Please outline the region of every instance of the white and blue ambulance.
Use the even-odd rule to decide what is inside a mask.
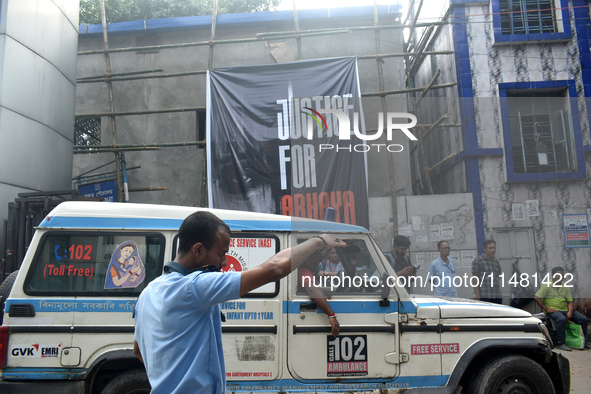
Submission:
[[[320,284],[342,327],[339,337],[331,336],[329,320],[299,286],[297,273],[274,283],[265,285],[244,297],[221,305],[225,318],[223,329],[228,393],[395,393],[399,392],[454,393],[568,393],[570,384],[569,362],[554,350],[546,328],[528,312],[506,306],[461,299],[414,296],[396,284],[396,274],[367,229],[356,226],[275,215],[225,210],[210,210],[226,222],[233,232],[225,270],[244,271],[262,263],[277,252],[320,233],[332,233],[349,244],[339,252],[347,281]],[[123,394],[149,392],[142,365],[133,354],[134,305],[144,286],[162,273],[164,263],[175,258],[178,227],[189,214],[201,208],[98,202],[64,202],[54,209],[38,227],[19,271],[3,283],[3,320],[0,329],[0,393],[110,393]]]

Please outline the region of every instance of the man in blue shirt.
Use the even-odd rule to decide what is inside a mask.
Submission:
[[[281,251],[263,264],[240,273],[220,273],[220,268],[225,266],[231,235],[229,227],[216,216],[208,212],[199,211],[186,218],[179,230],[179,241],[178,254],[174,261],[165,265],[164,274],[150,283],[137,299],[136,310],[134,353],[144,363],[153,394],[166,393],[189,393],[218,394],[225,393],[226,387],[222,340],[220,303],[237,298],[267,283],[277,281],[298,267],[315,252],[346,245],[335,237],[326,234],[314,237],[291,248]]]
[[[429,273],[434,289],[434,296],[440,296],[457,297],[457,290],[453,283],[453,280],[455,276],[455,265],[453,259],[449,257],[450,251],[450,247],[448,241],[439,241],[437,245],[440,256],[431,263]]]

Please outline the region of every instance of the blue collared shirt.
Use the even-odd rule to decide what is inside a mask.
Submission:
[[[136,305],[135,340],[138,342],[152,389],[151,394],[168,393],[190,393],[219,394],[225,392],[225,368],[223,355],[220,310],[219,303],[239,298],[241,273],[193,272],[185,275],[175,271],[164,274],[150,283],[141,294]]]
[[[434,280],[434,287],[434,295],[439,296],[457,297],[457,290],[453,283],[453,279],[455,276],[455,265],[452,258],[448,257],[449,264],[444,264],[446,263],[439,257],[430,264],[429,276],[433,278],[436,277],[440,278]]]

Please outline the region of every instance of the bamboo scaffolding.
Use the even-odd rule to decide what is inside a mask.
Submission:
[[[440,75],[441,73],[440,69],[438,69],[436,73],[433,77],[430,83],[423,89],[419,98],[416,102],[413,103],[413,106],[416,110],[420,104],[422,100],[426,95],[428,92],[432,87]]]
[[[106,177],[110,175],[116,174],[116,171],[107,171],[109,172],[105,172],[91,175],[85,175],[89,173],[89,172],[86,173],[82,175],[72,178],[72,180],[78,180],[78,182],[86,182],[94,180],[96,178]],[[140,167],[142,166],[137,166],[133,167],[130,167],[126,168],[126,171],[129,171],[142,168]],[[115,162],[111,162],[96,169],[95,170],[105,166],[109,164],[113,164]]]
[[[210,40],[206,41],[183,43],[158,45],[150,46],[134,47],[116,48],[104,50],[91,50],[78,52],[79,56],[88,55],[93,55],[107,53],[115,53],[139,51],[153,51],[165,49],[194,47],[197,46],[205,46],[221,44],[237,44],[255,42],[262,42],[264,39],[256,38],[243,38],[241,39],[236,39],[214,40],[213,42]],[[327,35],[327,33],[302,33],[294,35],[296,39],[302,37],[310,37],[322,35]],[[344,29],[335,34],[349,33],[351,29]],[[276,39],[286,39],[282,36]]]
[[[433,189],[429,171],[427,170],[428,168],[425,150],[423,142],[424,140],[422,129],[419,129],[418,137],[419,143],[418,142],[420,153],[422,166],[424,173],[428,192],[431,196],[433,193]]]
[[[160,148],[174,147],[191,146],[204,146],[206,141],[184,141],[186,142],[166,143],[140,144],[109,145],[97,145],[75,146],[74,149],[74,153],[94,153],[100,151],[112,151],[112,149],[122,150],[160,150]]]
[[[444,120],[448,119],[451,115],[450,111],[442,116],[433,124],[429,126],[428,130],[424,133],[424,137],[426,137],[431,134],[432,131],[441,124]]]
[[[432,196],[433,192],[433,188],[428,165],[427,158],[424,146],[424,141],[427,136],[439,125],[445,120],[451,116],[451,113],[448,112],[437,120],[435,123],[430,126],[427,132],[423,132],[423,128],[419,128],[419,136],[418,138],[422,164],[427,185],[427,189]]]
[[[112,153],[119,154],[123,152],[132,151],[156,150],[162,150],[157,147],[138,147],[120,148],[115,146],[110,148],[94,149],[75,150],[72,154],[81,154],[104,153]]]
[[[398,235],[397,196],[392,152],[387,154],[389,179],[390,183],[390,190],[391,192],[390,199],[392,214],[392,222],[393,226],[392,233],[393,237]],[[383,62],[382,58],[376,56],[376,62],[379,86],[380,91],[384,91],[385,87],[383,72]],[[374,34],[376,54],[381,54],[380,37],[380,30],[375,29]],[[380,98],[383,115],[388,113],[388,105],[385,96],[381,96]],[[374,27],[379,24],[379,18],[378,13],[377,0],[374,0]]]
[[[149,187],[145,188],[131,188],[127,191],[132,192],[136,192],[155,191],[163,191],[167,190],[167,187]]]
[[[455,153],[452,153],[454,154],[451,154],[437,163],[433,166],[425,170],[429,173],[434,170],[446,163],[454,158],[459,154]]]
[[[106,18],[105,5],[104,0],[100,0],[101,14],[103,37],[103,50],[106,67],[106,71],[105,75],[109,77],[111,73],[110,58],[108,50],[108,39]],[[128,201],[127,196],[120,192],[124,191],[123,184],[123,179],[121,159],[121,151],[113,151],[115,155],[116,175],[116,184],[118,199],[120,202],[123,194],[123,201]],[[109,108],[111,113],[115,113],[114,104],[113,88],[111,81],[107,78],[107,83],[109,98]],[[112,133],[112,138],[115,146],[117,143],[117,137],[116,118],[113,114],[109,116]]]
[[[97,78],[91,79],[89,78],[81,80],[77,80],[77,83],[97,83],[111,81],[127,81],[132,80],[151,79],[166,78],[188,76],[204,74],[208,72],[205,70],[199,70],[197,71],[192,71],[175,73],[161,74],[144,75],[138,76],[124,76],[112,78],[110,77]]]
[[[422,91],[425,87],[418,87],[416,88],[409,88],[405,89],[395,90],[376,92],[364,93],[360,95],[363,97],[370,97],[383,96],[395,94],[402,94],[406,93]],[[448,83],[437,85],[433,85],[430,89],[442,89],[452,87],[457,85],[457,82]]]
[[[85,77],[81,77],[77,78],[77,84],[81,81],[98,79],[102,79],[102,80],[113,77],[114,76],[125,76],[150,73],[158,72],[162,72],[164,70],[160,69],[154,69],[152,70],[144,70],[127,72],[117,73],[112,73],[109,75],[105,74]]]
[[[72,180],[79,179],[90,173],[100,169],[107,166],[108,165],[116,163],[114,162],[116,161],[112,161],[107,163],[106,163],[90,170],[81,174],[76,177],[72,178]],[[76,147],[75,145],[74,149]],[[95,176],[97,175],[92,175]]]
[[[405,20],[402,22],[405,26],[408,21],[411,15],[411,13],[410,11],[414,8],[415,0],[411,0],[409,3],[408,11],[406,15]]]
[[[185,108],[176,108],[153,110],[125,111],[117,112],[105,112],[93,113],[79,114],[75,117],[82,118],[94,118],[106,116],[124,116],[145,115],[180,112],[193,112],[201,110],[205,110],[205,107],[189,107]]]
[[[296,31],[271,32],[263,33],[257,33],[255,37],[266,40],[271,38],[276,39],[294,38],[294,37],[299,34],[317,33],[318,34],[329,34],[342,31],[342,29],[328,28],[326,29],[314,29],[300,30],[298,34]],[[381,30],[402,29],[409,27],[403,24],[392,24],[388,25],[384,24],[375,26],[375,24],[371,26],[351,26],[346,28],[347,31],[354,31],[373,30],[377,29]],[[431,22],[427,23],[417,23],[416,27],[428,27],[432,25],[440,25],[447,24],[450,22]]]
[[[392,53],[373,55],[365,55],[357,56],[357,59],[360,60],[374,59],[377,57],[381,58],[396,57],[411,57],[419,55],[419,52],[406,52],[402,53]],[[447,54],[451,55],[455,53],[454,51],[445,51],[425,51],[421,54],[428,55],[432,55]]]
[[[204,151],[203,157],[202,172],[202,176],[201,195],[200,206],[203,207],[207,206],[208,198],[207,171],[207,153],[205,149]]]
[[[388,109],[386,96],[422,91],[421,97],[413,105],[417,107],[428,91],[456,86],[456,82],[435,85],[439,72],[429,85],[422,87],[384,91],[383,58],[404,57],[407,63],[413,59],[411,73],[415,72],[424,57],[432,55],[453,55],[454,51],[425,51],[434,27],[450,23],[448,22],[422,23],[418,22],[423,0],[419,3],[416,14],[412,16],[409,39],[405,44],[403,53],[381,53],[380,44],[380,30],[410,28],[406,24],[412,13],[408,14],[404,23],[392,24],[380,24],[378,16],[377,2],[374,0],[374,26],[359,26],[340,29],[336,28],[300,30],[298,14],[293,0],[294,31],[257,33],[254,38],[243,38],[216,40],[217,8],[217,0],[214,4],[210,39],[205,41],[135,47],[117,48],[110,49],[108,45],[106,19],[104,12],[104,0],[100,0],[102,4],[103,30],[104,45],[102,50],[81,51],[77,55],[87,55],[104,54],[107,65],[107,73],[102,75],[77,78],[77,83],[107,83],[110,91],[110,110],[107,112],[76,115],[83,118],[108,117],[112,123],[114,145],[75,146],[75,154],[91,153],[114,152],[117,159],[122,151],[140,151],[157,150],[166,147],[195,145],[204,146],[205,141],[193,141],[182,143],[173,143],[138,145],[117,145],[115,117],[122,116],[144,115],[196,111],[206,109],[201,107],[115,112],[112,92],[112,82],[164,78],[171,78],[206,74],[207,70],[197,70],[162,74],[162,70],[150,70],[111,74],[109,54],[126,52],[209,46],[208,70],[213,68],[214,45],[235,44],[275,40],[296,39],[298,60],[303,59],[301,38],[308,37],[351,33],[355,31],[373,30],[375,35],[376,54],[357,56],[358,60],[376,60],[380,92],[363,93],[361,97],[381,97],[382,109],[385,114]],[[392,195],[392,203],[394,234],[397,234],[396,195],[392,157],[388,154],[388,162]],[[429,129],[423,137],[427,136],[436,127],[461,127],[461,124],[441,124],[442,119],[434,124],[416,125],[421,129]],[[413,34],[417,28],[429,27],[415,46],[418,50],[408,51],[415,38]],[[204,206],[207,180],[207,157],[204,153],[202,196],[201,202]],[[118,180],[121,173],[120,162],[116,159]],[[162,190],[166,188],[148,188],[142,191]]]
[[[410,43],[411,43],[413,39],[413,35],[423,3],[423,0],[420,0],[419,4],[417,8],[416,14],[414,14],[413,19],[411,22],[408,41],[407,42],[404,47],[405,51],[407,51],[410,47]],[[410,6],[410,7],[414,7],[414,1]]]
[[[102,76],[86,77],[82,77],[77,80],[77,83],[100,83],[107,82],[107,80],[114,81],[125,81],[134,80],[151,79],[168,78],[188,76],[199,75],[205,75],[208,70],[197,70],[191,71],[174,73],[160,74],[140,75],[113,77]],[[377,58],[406,57],[418,56],[419,52],[410,52],[408,53],[392,53],[372,55],[364,55],[356,57],[359,60],[373,60]],[[425,51],[422,55],[435,55],[454,54],[454,51]],[[154,70],[154,72],[160,71],[162,70]]]
[[[301,41],[302,33],[300,32],[298,15],[296,7],[296,0],[292,0],[292,6],[294,18],[294,35],[296,40],[297,48],[297,60],[302,60],[302,56]]]
[[[420,42],[417,50],[418,54],[414,56],[412,62],[411,60],[411,65],[409,73],[410,75],[414,75],[415,72],[422,62],[422,60],[424,57],[424,50],[429,40],[434,29],[434,26],[430,26],[425,32],[423,37]]]
[[[208,69],[212,69],[213,67],[213,62],[214,46],[216,29],[218,9],[218,0],[214,0],[213,10],[212,15],[212,20],[211,33],[209,43],[209,50]]]
[[[226,39],[224,40],[204,41],[146,46],[136,47],[114,48],[106,50],[109,54],[110,53],[156,50],[182,48],[197,46],[205,46],[215,44],[230,44],[254,42],[269,40],[302,37],[349,33],[354,31],[369,30],[403,29],[409,27],[405,25],[397,24],[395,25],[363,26],[351,27],[344,29],[317,29],[303,30],[299,31],[258,33],[254,38]],[[435,22],[431,23],[417,23],[414,27],[425,27],[449,24],[449,22]],[[78,52],[79,56],[102,54],[105,50],[91,50]]]
[[[438,127],[451,128],[455,128],[462,127],[462,124],[460,123],[450,123],[448,124],[437,124],[436,126]],[[434,124],[418,124],[414,126],[416,127],[423,128],[430,128],[435,126],[436,125]]]

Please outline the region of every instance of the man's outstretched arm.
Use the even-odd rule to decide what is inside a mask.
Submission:
[[[336,247],[345,247],[346,243],[331,235],[327,234],[311,238],[299,244],[287,249],[281,251],[262,264],[256,267],[243,272],[241,277],[240,296],[267,283],[278,281],[300,266],[304,262],[315,252]]]

